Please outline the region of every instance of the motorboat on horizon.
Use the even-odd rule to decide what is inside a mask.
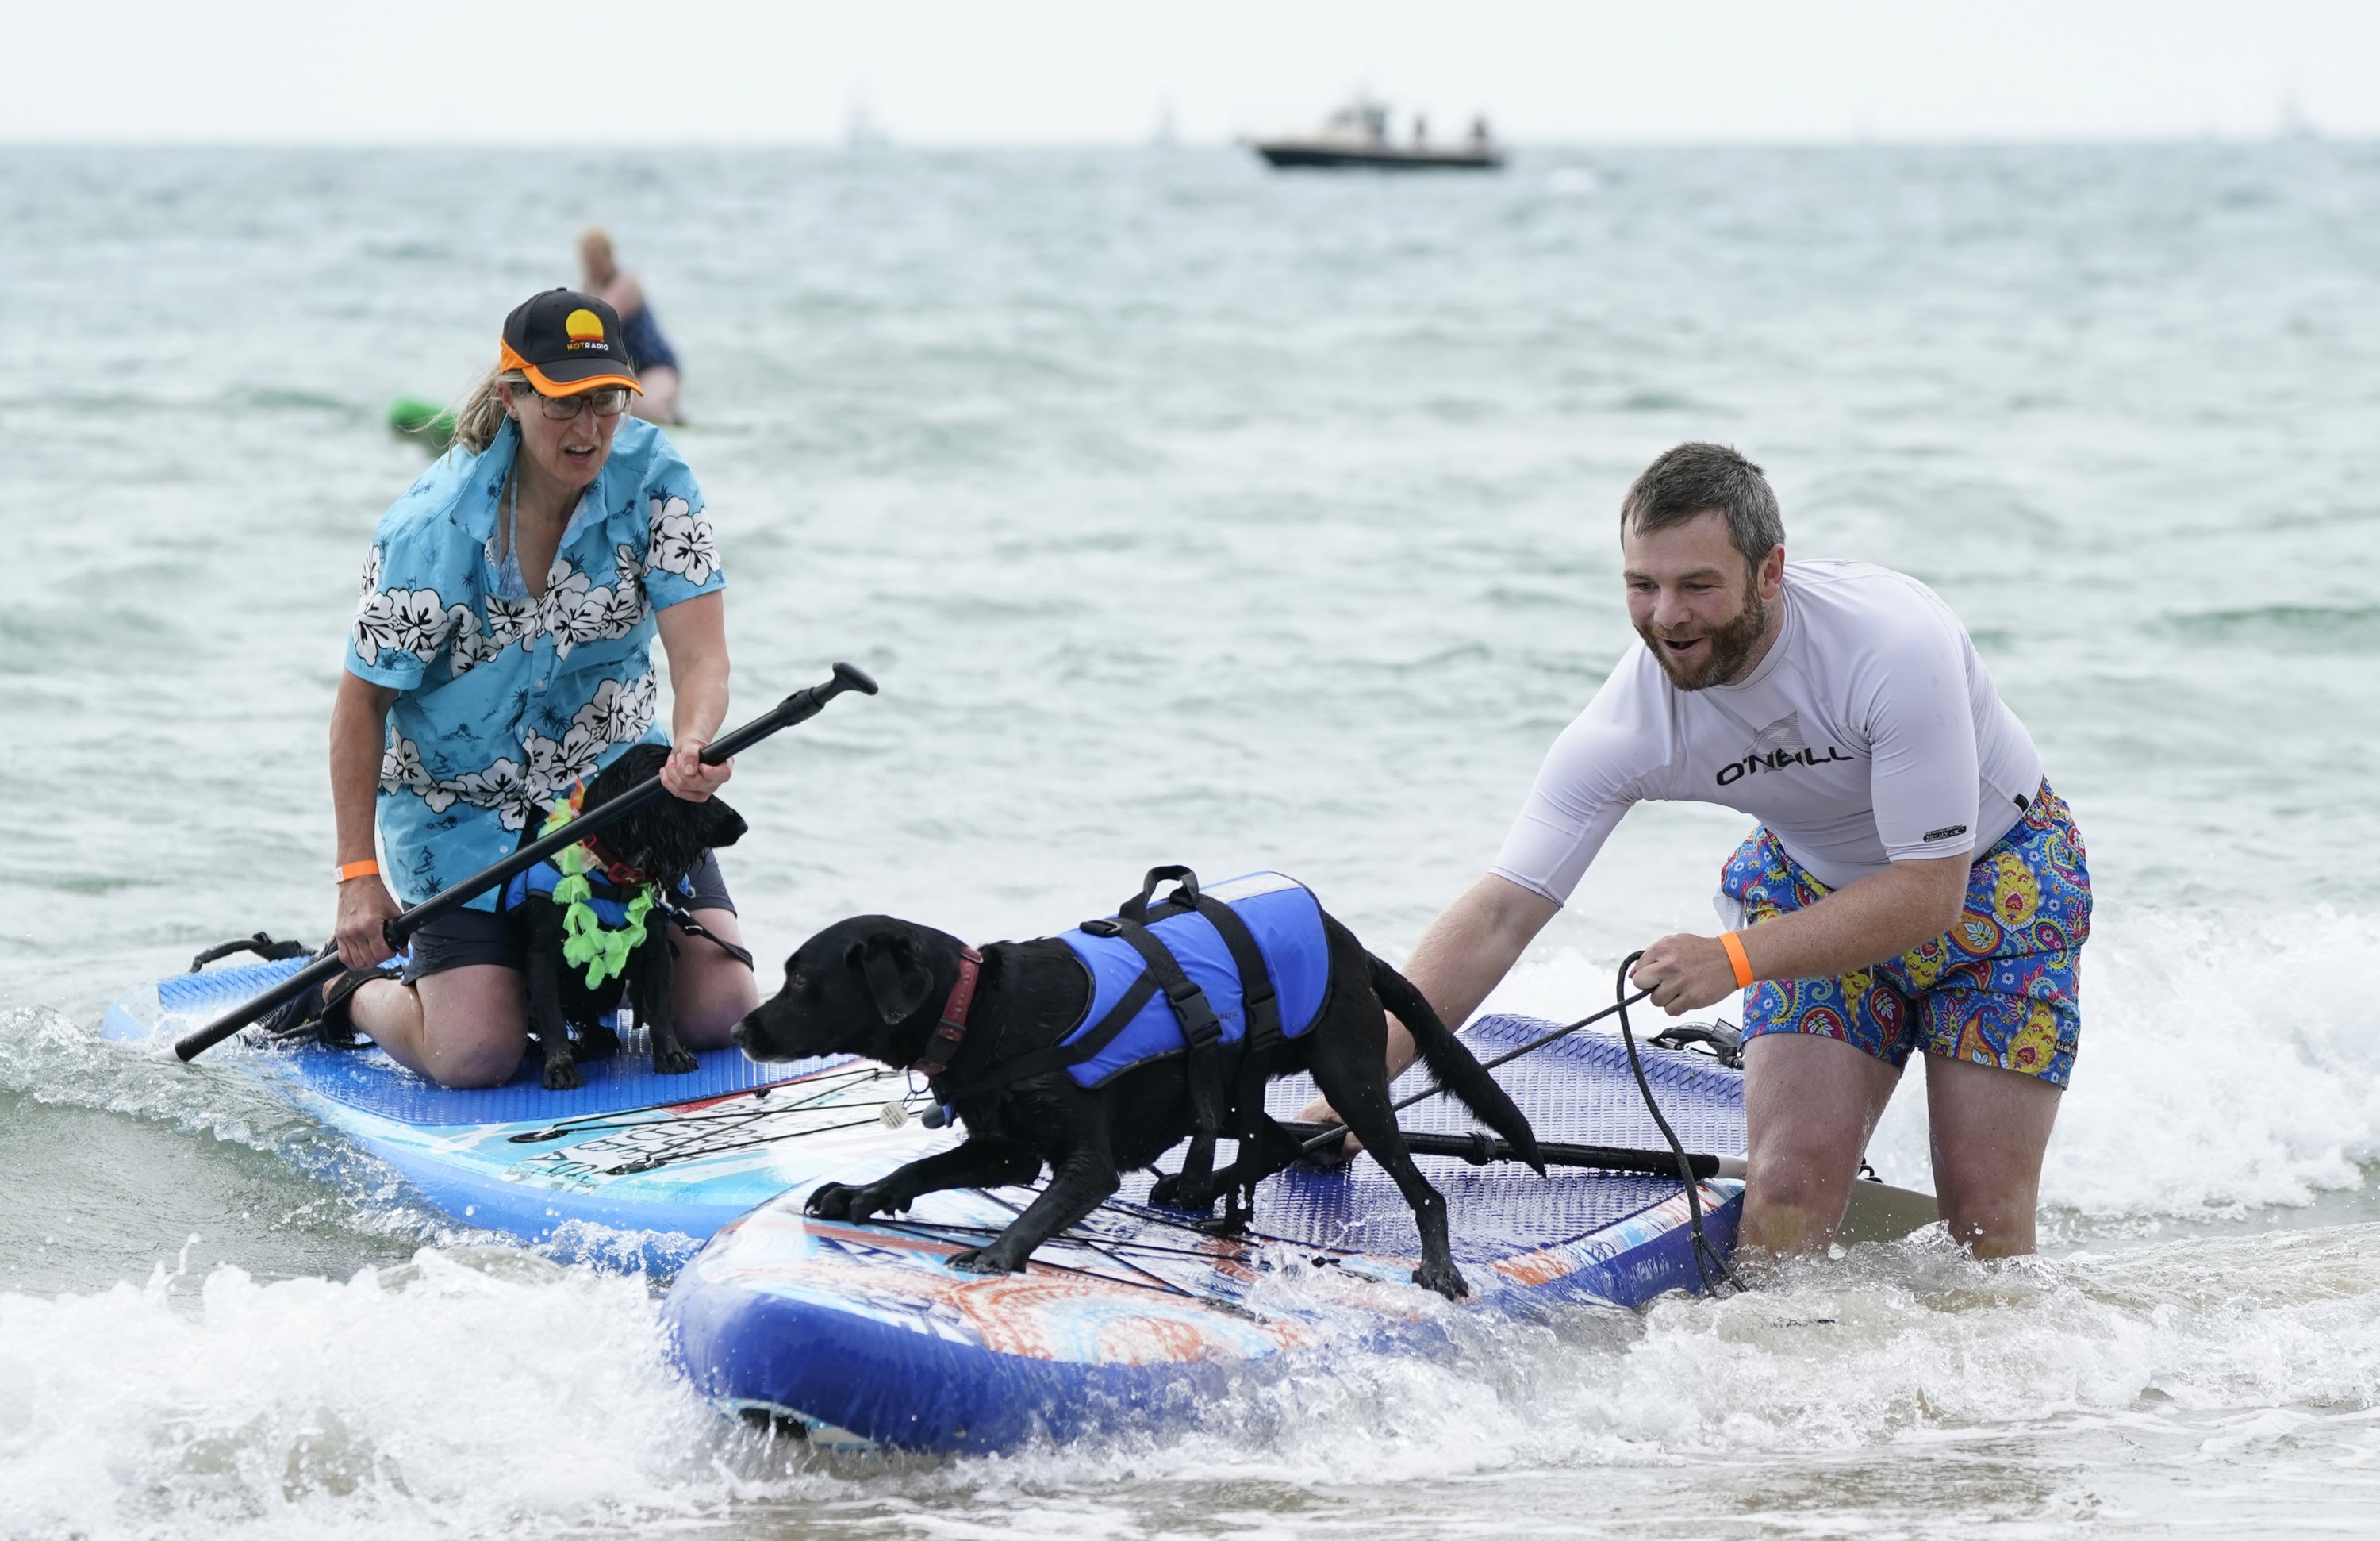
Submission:
[[[1402,144],[1390,138],[1389,107],[1384,103],[1360,95],[1330,115],[1322,127],[1311,135],[1246,141],[1270,166],[1282,169],[1492,170],[1502,167],[1506,152],[1494,141],[1485,115],[1475,116],[1465,138],[1436,144],[1428,140],[1427,115],[1415,114],[1410,136]]]

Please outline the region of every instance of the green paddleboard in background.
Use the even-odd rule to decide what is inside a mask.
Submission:
[[[440,404],[408,396],[397,398],[391,406],[386,419],[391,431],[402,436],[418,440],[434,454],[443,454],[452,443],[455,427],[452,410]]]

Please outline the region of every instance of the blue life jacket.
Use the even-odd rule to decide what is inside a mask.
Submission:
[[[1123,936],[1100,934],[1094,921],[1061,936],[1092,977],[1092,996],[1083,1016],[1061,1045],[1085,1056],[1067,1070],[1082,1086],[1094,1087],[1129,1068],[1189,1050],[1181,1021],[1141,953]],[[1277,1000],[1280,1031],[1284,1037],[1299,1037],[1318,1020],[1329,991],[1330,960],[1320,905],[1309,890],[1280,873],[1261,871],[1203,890],[1207,897],[1226,904],[1253,939]],[[1146,927],[1212,1006],[1225,1046],[1238,1045],[1248,1034],[1242,976],[1227,940],[1212,921],[1193,910],[1162,915],[1169,906],[1159,904]]]
[[[550,895],[565,876],[554,863],[548,859],[515,876],[504,888],[498,907],[500,913],[508,913],[534,895]],[[591,892],[588,902],[601,926],[607,929],[618,929],[627,925],[627,907],[635,891],[619,888],[608,881],[601,872],[591,870],[587,873]],[[682,903],[692,896],[690,880],[682,880],[676,892],[662,895]]]

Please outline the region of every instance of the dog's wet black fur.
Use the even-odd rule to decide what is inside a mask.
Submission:
[[[1040,1195],[990,1244],[952,1257],[953,1266],[983,1273],[1017,1272],[1040,1243],[1081,1219],[1118,1190],[1121,1172],[1148,1166],[1193,1131],[1185,1059],[1178,1055],[1135,1066],[1095,1088],[1081,1087],[1063,1069],[961,1098],[954,1107],[969,1135],[960,1147],[911,1163],[870,1184],[825,1183],[809,1197],[809,1213],[849,1220],[905,1210],[921,1195],[951,1188],[1029,1183],[1047,1164],[1053,1175]],[[1391,1177],[1415,1212],[1425,1255],[1414,1280],[1454,1299],[1469,1292],[1450,1253],[1445,1200],[1415,1169],[1390,1108],[1383,1003],[1407,1025],[1436,1077],[1543,1172],[1528,1121],[1412,986],[1325,914],[1331,972],[1324,1008],[1309,1030],[1269,1051],[1267,1077],[1309,1071],[1335,1110]],[[959,939],[887,916],[847,918],[812,937],[787,960],[785,986],[737,1025],[734,1040],[756,1060],[786,1060],[848,1052],[903,1068],[920,1060],[960,970]],[[964,1093],[1002,1062],[1058,1043],[1083,1017],[1091,987],[1087,972],[1062,940],[988,945],[966,1033],[943,1078]],[[1182,1192],[1174,1178],[1161,1180],[1151,1199],[1204,1209],[1248,1175],[1262,1177],[1295,1157],[1299,1142],[1268,1119],[1263,1150],[1242,1152],[1204,1194]]]
[[[694,1072],[698,1062],[679,1041],[670,1007],[675,948],[658,905],[648,919],[646,941],[630,954],[625,970],[589,989],[583,969],[564,958],[565,906],[535,893],[507,914],[526,945],[529,1037],[543,1057],[542,1086],[562,1091],[584,1085],[576,1062],[607,1058],[618,1052],[618,1038],[602,1021],[631,989],[637,1019],[650,1033],[653,1070],[671,1074]],[[741,816],[716,796],[698,804],[663,792],[597,833],[596,841],[610,857],[655,878],[667,894],[713,849],[735,843],[747,831]],[[669,751],[658,746],[638,745],[618,758],[588,784],[583,806],[591,809],[659,772]],[[573,1025],[580,1036],[574,1046],[568,1029]]]

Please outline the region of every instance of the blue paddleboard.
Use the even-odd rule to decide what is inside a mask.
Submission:
[[[430,1203],[456,1219],[571,1256],[681,1271],[663,1306],[675,1353],[692,1382],[722,1410],[797,1426],[820,1441],[939,1451],[986,1450],[1176,1413],[1225,1386],[1236,1367],[1342,1348],[1411,1348],[1442,1333],[1448,1313],[1512,1314],[1560,1300],[1633,1307],[1666,1291],[1701,1288],[1679,1181],[1624,1174],[1416,1158],[1449,1203],[1452,1247],[1474,1294],[1454,1305],[1409,1283],[1420,1246],[1408,1207],[1382,1171],[1365,1158],[1333,1172],[1293,1169],[1261,1187],[1252,1231],[1238,1238],[1207,1235],[1188,1215],[1147,1205],[1150,1174],[1135,1174],[1116,1199],[1038,1251],[1026,1273],[993,1278],[952,1269],[951,1256],[986,1242],[1035,1198],[1031,1187],[930,1195],[911,1214],[855,1224],[806,1218],[803,1202],[821,1182],[868,1180],[958,1140],[915,1119],[924,1103],[899,1073],[849,1059],[763,1066],[731,1050],[706,1053],[690,1075],[655,1076],[633,1031],[616,1060],[583,1064],[584,1088],[548,1093],[528,1065],[512,1086],[476,1092],[438,1089],[376,1051],[220,1045],[203,1062],[252,1078],[400,1171]],[[1652,1148],[1661,1146],[1614,1036],[1582,1031],[1496,1073],[1545,1139]],[[164,1046],[303,966],[289,961],[177,977],[128,995],[106,1012],[103,1037]],[[1654,1091],[1687,1148],[1728,1156],[1744,1149],[1742,1076],[1697,1052],[1645,1050]],[[1483,1060],[1552,1030],[1544,1021],[1500,1015],[1474,1025],[1464,1036]],[[1742,1183],[1717,1178],[1699,1185],[1709,1236],[1722,1254],[1731,1249]],[[1412,1130],[1463,1133],[1473,1127],[1458,1103],[1435,1098],[1401,1115]],[[1285,1117],[1313,1095],[1303,1077],[1273,1086],[1270,1106]]]
[[[1147,1172],[1080,1226],[1040,1248],[1024,1274],[990,1277],[953,1270],[947,1259],[987,1241],[1035,1198],[1031,1188],[946,1193],[924,1197],[910,1214],[856,1224],[805,1217],[808,1182],[722,1229],[681,1273],[664,1304],[676,1354],[695,1385],[722,1408],[804,1428],[814,1440],[939,1451],[999,1450],[1038,1434],[1062,1439],[1127,1420],[1161,1420],[1225,1388],[1235,1367],[1288,1355],[1416,1346],[1441,1333],[1448,1313],[1502,1315],[1560,1300],[1633,1307],[1666,1291],[1701,1289],[1680,1181],[1558,1168],[1546,1179],[1509,1162],[1479,1169],[1451,1158],[1416,1158],[1448,1202],[1453,1250],[1474,1293],[1453,1305],[1409,1282],[1420,1249],[1410,1209],[1384,1171],[1366,1158],[1332,1172],[1293,1169],[1261,1186],[1251,1232],[1236,1239],[1205,1234],[1184,1214],[1147,1206]],[[1615,1037],[1581,1032],[1497,1072],[1543,1138],[1658,1149],[1661,1146]],[[1742,1076],[1697,1052],[1645,1050],[1648,1079],[1688,1149],[1730,1155],[1744,1150]],[[819,1180],[869,1180],[933,1147],[914,1134],[887,1130],[868,1159],[820,1163]],[[1549,1032],[1554,1024],[1504,1015],[1476,1023],[1463,1036],[1483,1060]],[[1731,1248],[1742,1184],[1717,1178],[1700,1184],[1708,1236],[1723,1256]],[[1407,1129],[1463,1133],[1473,1126],[1460,1105],[1436,1098],[1401,1114]],[[1285,1117],[1313,1094],[1303,1079],[1275,1086],[1269,1105]]]

